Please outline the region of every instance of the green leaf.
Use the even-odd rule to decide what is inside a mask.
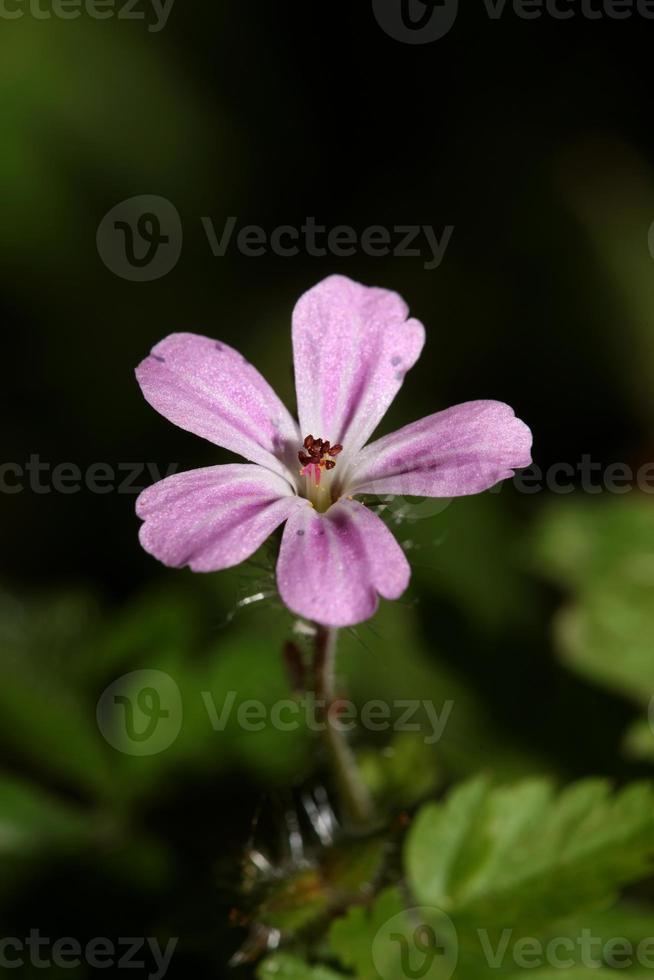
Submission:
[[[586,678],[646,706],[654,689],[654,658],[651,641],[654,630],[654,604],[650,601],[654,584],[654,509],[649,499],[636,495],[628,497],[558,501],[549,507],[540,523],[535,541],[535,562],[549,577],[572,592],[573,600],[554,619],[555,643],[567,665]]]
[[[624,738],[623,747],[626,754],[630,758],[654,762],[654,715],[650,718],[638,719],[628,729]]]
[[[91,823],[82,812],[69,807],[45,793],[8,775],[0,775],[0,856],[31,854],[44,847],[69,843],[78,843],[90,829]]]
[[[634,557],[630,563],[617,569],[599,584],[584,592],[577,603],[562,611],[555,622],[555,634],[558,647],[564,660],[579,673],[593,681],[621,693],[646,706],[654,690],[654,656],[651,639],[654,634],[654,604],[651,599],[654,580],[654,560],[650,556],[643,562]]]
[[[355,907],[333,924],[329,936],[330,949],[344,967],[354,972],[358,980],[407,980],[406,962],[419,974],[422,965],[426,980],[480,980],[500,977],[516,980],[527,975],[519,957],[530,955],[532,964],[527,974],[545,980],[616,976],[610,971],[601,969],[602,953],[616,937],[623,937],[632,944],[635,961],[638,943],[652,932],[651,909],[627,905],[557,922],[550,930],[536,937],[509,926],[496,938],[474,929],[468,934],[435,908],[411,908],[409,897],[397,889],[389,889],[380,895],[371,908]],[[436,957],[426,958],[425,933],[420,943],[420,924],[432,926],[433,934],[439,940]],[[592,945],[583,947],[598,963],[592,968],[582,964],[580,938],[586,934],[593,936]],[[553,968],[563,955],[574,962],[572,966]],[[403,962],[399,947],[403,935],[408,956]],[[569,952],[560,948],[561,939],[573,939]],[[630,976],[642,976],[646,974],[628,972]],[[529,950],[523,947],[526,940]]]
[[[98,613],[95,603],[86,596],[75,594],[58,594],[24,603],[5,592],[0,592],[0,668],[4,677],[0,689],[0,743],[20,759],[26,759],[49,775],[92,794],[107,794],[110,786],[110,769],[105,746],[100,739],[92,709],[81,695],[78,682],[84,661],[92,662],[95,652],[93,641]]]
[[[278,931],[286,938],[300,933],[309,926],[319,923],[349,904],[359,902],[371,893],[375,883],[380,877],[387,858],[388,844],[385,837],[374,836],[368,839],[342,843],[321,852],[320,861],[305,867],[291,869],[287,875],[270,884],[264,883],[264,896],[252,916],[256,923]]]
[[[265,959],[259,966],[257,970],[258,980],[343,980],[343,975],[321,965],[311,966],[303,959],[286,953],[278,953]]]
[[[404,911],[405,905],[399,890],[390,887],[378,897],[371,909],[360,906],[351,907],[343,918],[337,920],[333,923],[329,935],[330,947],[341,963],[346,967],[355,971],[358,978],[362,980],[372,980],[379,976],[372,959],[373,942],[376,935],[386,922]]]
[[[644,939],[652,936],[654,928],[654,908],[626,902],[622,902],[613,907],[589,912],[558,922],[552,931],[552,936],[569,936],[575,938],[581,936],[584,930],[599,938],[602,947],[617,937],[623,938],[636,947]],[[597,958],[601,958],[601,953]]]
[[[406,898],[398,888],[390,888],[381,893],[370,908],[352,907],[344,917],[333,924],[329,936],[330,947],[342,964],[354,971],[358,980],[406,980],[410,976],[417,976],[425,980],[450,980],[456,965],[458,978],[458,938],[452,921],[439,910],[428,908],[407,908]]]
[[[533,545],[533,562],[537,568],[558,584],[577,591],[601,582],[617,568],[648,567],[651,573],[654,550],[654,510],[650,499],[634,495],[625,497],[605,496],[597,499],[581,498],[574,496],[558,500],[547,507],[536,528]]]
[[[111,780],[106,747],[102,742],[94,723],[93,711],[85,707],[74,693],[52,677],[34,675],[34,679],[16,674],[4,677],[0,690],[0,742],[11,749],[18,757],[29,760],[49,775],[94,795],[109,796]]]
[[[455,789],[444,803],[426,805],[419,813],[406,842],[406,863],[410,886],[418,902],[445,910],[463,929],[503,927],[508,922],[517,931],[543,928],[548,923],[606,901],[623,885],[647,876],[654,862],[654,791],[649,784],[635,783],[614,795],[605,781],[587,780],[570,786],[558,795],[547,781],[533,780],[494,789],[486,779],[476,779]]]
[[[381,752],[367,749],[357,753],[357,763],[361,774],[378,807],[391,811],[412,807],[434,793],[440,779],[440,774],[434,747],[425,744],[424,737],[412,732],[402,732]]]

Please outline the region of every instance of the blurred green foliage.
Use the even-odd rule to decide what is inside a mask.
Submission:
[[[531,532],[531,546],[499,551],[490,527],[510,524],[506,492],[458,502],[432,518],[393,527],[415,553],[436,559],[438,568],[419,564],[410,601],[383,605],[373,621],[340,637],[338,687],[360,707],[373,700],[432,702],[438,715],[453,703],[439,739],[423,706],[414,713],[418,732],[358,732],[354,741],[359,767],[389,828],[400,814],[418,809],[402,847],[402,824],[360,843],[307,841],[303,864],[289,854],[285,819],[269,818],[267,829],[247,829],[258,810],[288,814],[292,795],[331,780],[314,734],[302,719],[294,731],[282,731],[268,723],[247,731],[238,720],[238,708],[253,699],[267,708],[294,695],[281,653],[293,620],[272,598],[243,605],[242,598],[269,594],[272,574],[270,546],[242,569],[198,580],[182,572],[122,609],[110,612],[84,593],[35,596],[28,601],[2,593],[0,628],[6,681],[1,691],[0,739],[10,763],[0,783],[0,891],[11,899],[71,864],[81,863],[92,880],[144,895],[168,895],[179,886],[184,849],[166,822],[189,786],[245,787],[245,824],[234,830],[234,853],[225,856],[223,833],[214,838],[212,813],[205,813],[196,844],[224,884],[214,892],[215,910],[224,909],[217,957],[240,945],[254,964],[270,934],[279,932],[289,952],[275,953],[259,966],[259,976],[336,978],[348,970],[361,980],[377,977],[380,930],[411,906],[439,909],[451,917],[458,939],[457,976],[465,980],[494,974],[479,950],[478,929],[496,949],[507,923],[518,937],[574,936],[591,923],[610,939],[616,929],[637,941],[649,920],[648,887],[631,906],[618,899],[622,888],[650,876],[654,854],[654,790],[646,783],[632,783],[613,795],[606,780],[581,780],[555,794],[552,779],[564,775],[564,759],[517,743],[489,705],[487,693],[450,661],[451,625],[442,632],[441,649],[425,641],[425,608],[435,602],[456,625],[456,649],[491,635],[510,645],[551,615],[539,579],[549,579],[565,596],[552,620],[552,638],[562,666],[641,709],[648,706],[652,663],[648,576],[654,525],[648,499],[632,497],[593,501],[574,496],[548,502]],[[178,735],[165,750],[144,757],[117,750],[102,737],[94,708],[108,685],[133,670],[165,671],[182,694],[183,720]],[[634,712],[626,743],[632,757],[651,755],[652,728]],[[249,882],[241,867],[251,847],[260,848],[277,877]],[[491,617],[482,562],[492,568],[497,602],[506,589],[507,616]],[[152,918],[152,929],[184,933],[183,922],[173,903]],[[507,618],[512,581],[519,582],[524,601],[517,619]],[[396,953],[386,949],[388,979],[404,980]],[[233,697],[223,730],[215,730],[211,711],[219,714]],[[237,929],[225,926],[229,905],[239,908]],[[197,939],[196,957],[217,941],[209,935]],[[416,926],[409,914],[403,934],[410,949]],[[448,586],[443,573],[451,555],[458,572]],[[452,786],[445,802],[420,804]],[[309,640],[295,638],[304,659],[310,656]],[[560,975],[586,976],[582,964]],[[445,977],[437,963],[426,976]],[[500,974],[512,976],[509,959]],[[511,671],[512,657],[497,670]]]
[[[339,809],[326,760],[311,728],[245,730],[237,713],[253,699],[267,712],[281,699],[297,698],[281,653],[291,634],[308,661],[309,646],[275,598],[270,547],[242,569],[206,578],[160,569],[139,550],[131,495],[2,495],[0,625],[0,936],[26,936],[34,926],[51,936],[180,936],[169,977],[255,976],[265,980],[379,980],[404,980],[397,950],[415,943],[416,905],[447,913],[458,931],[460,980],[524,976],[509,956],[490,971],[474,930],[485,928],[495,949],[507,927],[515,938],[625,937],[636,946],[654,926],[652,767],[654,760],[654,506],[652,494],[520,493],[509,487],[453,503],[392,502],[383,513],[413,564],[408,595],[340,639],[337,687],[357,704],[418,700],[417,732],[356,732],[351,741],[380,818],[368,837],[351,839],[337,824],[333,840],[320,839],[305,803]],[[218,4],[186,10],[177,5],[167,30],[154,37],[139,22],[3,20],[0,73],[4,96],[0,286],[3,321],[4,458],[24,462],[33,451],[52,462],[157,459],[186,468],[224,458],[207,444],[172,429],[142,402],[131,372],[150,345],[172,329],[192,329],[232,342],[262,370],[292,407],[289,325],[291,305],[303,290],[333,270],[399,289],[429,329],[425,353],[386,420],[385,428],[468,398],[499,397],[514,405],[535,431],[535,459],[543,467],[592,452],[600,461],[648,462],[654,443],[654,270],[647,240],[654,209],[648,49],[640,67],[620,23],[577,48],[573,29],[557,37],[505,19],[489,44],[461,11],[460,40],[424,52],[393,44],[374,29],[368,4]],[[219,228],[230,213],[270,228],[316,215],[325,225],[455,221],[454,241],[441,271],[427,274],[420,259],[211,256],[199,219],[212,214]],[[119,280],[100,262],[94,238],[103,215],[119,201],[140,193],[163,194],[179,209],[185,227],[182,260],[168,278],[146,285]],[[102,736],[96,711],[103,694],[119,677],[141,670],[166,672],[180,691],[182,719],[178,735],[159,753],[138,756]],[[575,966],[529,970],[539,980],[608,980],[616,970]],[[447,723],[433,742],[427,701]],[[209,701],[218,712],[233,697],[223,730],[213,725]],[[232,971],[225,965],[240,948],[248,962]],[[389,921],[400,940],[385,941]],[[437,961],[426,980],[444,975]]]

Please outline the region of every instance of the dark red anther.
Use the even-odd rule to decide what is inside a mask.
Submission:
[[[298,451],[298,458],[303,468],[304,469],[311,466],[316,467],[313,474],[317,484],[318,483],[321,469],[332,470],[335,466],[334,458],[339,455],[343,448],[340,443],[332,447],[329,440],[316,439],[310,434],[305,437],[303,444],[305,451]],[[333,457],[326,460],[326,456]]]

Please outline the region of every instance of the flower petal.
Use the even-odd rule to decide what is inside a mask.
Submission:
[[[381,519],[357,501],[341,500],[322,515],[308,505],[297,509],[288,520],[284,532],[277,568],[277,578],[280,594],[285,604],[298,615],[331,627],[347,627],[366,620],[376,612],[379,595],[388,599],[396,599],[403,593],[409,582],[410,568],[406,558],[398,543]]]
[[[268,383],[244,357],[227,345],[199,335],[179,333],[170,335],[154,347],[151,354],[137,368],[136,375],[146,400],[167,419],[184,429],[255,462],[288,476],[288,471],[284,464],[297,454],[299,435],[296,423]]]
[[[245,464],[232,464],[192,470],[172,476],[146,489],[138,498],[136,508],[138,516],[145,521],[140,530],[140,540],[144,549],[165,564],[174,567],[189,566],[195,572],[208,572],[235,566],[252,555],[269,536],[302,503],[283,478],[260,466]]]
[[[465,403],[424,418],[370,444],[361,452],[348,481],[348,493],[360,492],[438,497],[451,497],[478,493],[514,475],[513,470],[531,464],[532,435],[525,423],[518,419],[508,405],[495,401],[482,400]]]
[[[407,319],[408,308],[399,295],[388,290],[366,287],[341,276],[331,276],[303,295],[296,306],[293,316],[293,343],[296,386],[300,427],[303,437],[309,434],[344,445],[344,454],[340,462],[360,449],[375,429],[401,386],[404,376],[417,360],[424,344],[424,328],[417,320]]]

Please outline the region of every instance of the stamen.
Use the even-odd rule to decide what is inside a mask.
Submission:
[[[301,476],[312,476],[316,486],[320,485],[322,470],[332,471],[336,464],[335,459],[343,450],[342,445],[338,444],[332,447],[329,440],[316,439],[310,434],[305,437],[303,444],[304,450],[298,451],[298,459],[302,465]]]

